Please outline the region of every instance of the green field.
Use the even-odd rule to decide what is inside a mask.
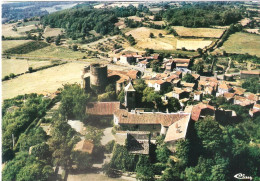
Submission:
[[[258,35],[246,33],[238,32],[236,33],[231,35],[226,42],[225,41],[223,45],[220,49],[223,51],[224,50],[228,53],[234,53],[243,54],[247,53],[251,55],[256,55],[260,57],[260,36]]]
[[[52,45],[47,47],[25,54],[24,55],[24,56],[29,57],[49,58],[67,59],[82,59],[83,56],[86,56],[86,53],[83,53],[79,51],[73,51],[70,49],[69,49],[66,47],[56,46]]]
[[[5,40],[3,41],[2,42],[2,52],[11,48],[13,48],[17,46],[22,45],[31,41],[32,40]]]

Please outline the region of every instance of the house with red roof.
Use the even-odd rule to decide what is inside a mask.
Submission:
[[[98,121],[103,119],[107,120],[111,120],[113,119],[113,115],[115,111],[119,110],[121,105],[120,102],[89,102],[86,107],[86,113],[89,117],[87,118],[91,120]]]

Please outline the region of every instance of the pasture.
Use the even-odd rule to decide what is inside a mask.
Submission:
[[[224,50],[228,53],[234,53],[243,54],[247,53],[251,55],[255,55],[260,57],[260,36],[258,35],[248,33],[238,32],[234,34],[233,34],[229,37],[227,41],[225,41],[223,45],[220,49],[220,50],[224,51]]]
[[[175,29],[179,36],[186,37],[195,37],[212,38],[220,38],[222,35],[224,31],[224,29],[208,28],[188,28],[180,26],[174,26],[173,28]]]
[[[16,23],[12,23],[14,24],[3,24],[2,27],[2,36],[9,37],[21,37],[24,36],[17,31],[12,30],[14,25],[15,27],[16,25]]]
[[[62,46],[59,46],[51,45],[44,48],[21,55],[21,56],[30,57],[48,58],[65,59],[82,59],[84,55],[85,57],[86,55],[86,53],[83,53],[79,51],[74,51],[66,47]]]

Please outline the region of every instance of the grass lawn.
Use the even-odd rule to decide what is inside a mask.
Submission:
[[[15,47],[26,43],[31,41],[33,40],[5,40],[3,41],[2,42],[2,52],[8,49],[13,48]]]
[[[256,55],[260,57],[260,36],[258,35],[246,33],[238,32],[236,33],[231,35],[226,42],[225,41],[223,45],[220,49],[223,51],[224,50],[228,53],[234,53],[243,54],[247,53],[251,55]]]

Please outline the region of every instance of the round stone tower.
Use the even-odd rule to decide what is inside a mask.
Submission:
[[[108,82],[107,77],[107,66],[99,64],[91,64],[90,67],[90,82],[91,88],[95,89],[99,92],[103,92],[105,90],[105,86],[106,88]]]

